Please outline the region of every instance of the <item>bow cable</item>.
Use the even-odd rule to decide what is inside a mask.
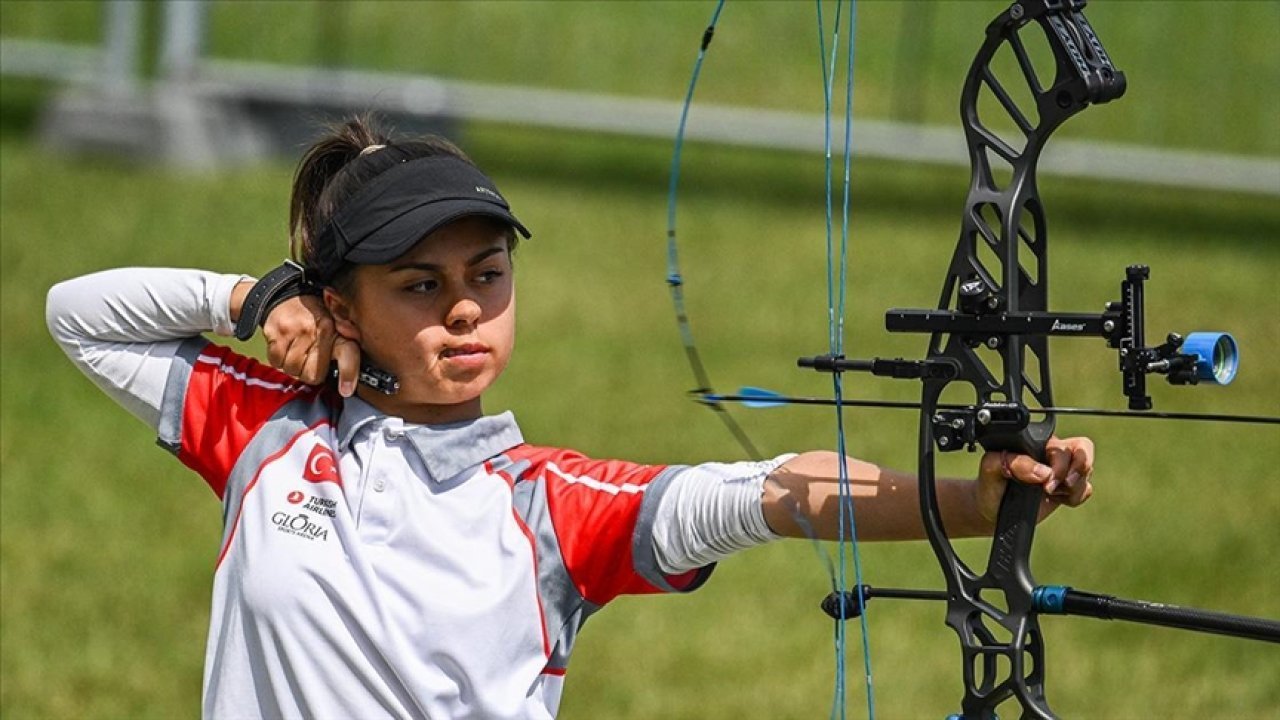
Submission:
[[[692,100],[705,58],[726,0],[719,0],[704,31],[685,96],[673,148],[667,202],[667,280],[685,353],[698,387],[690,392],[695,399],[714,410],[751,459],[760,460],[763,455],[721,402],[722,397],[713,390],[709,375],[697,349],[684,301],[684,280],[679,264],[676,224],[677,201],[683,145]],[[830,134],[831,97],[843,0],[838,0],[832,38],[831,73],[826,66],[825,32],[820,0],[817,4],[819,45],[824,88],[826,139],[827,262],[829,343],[833,352],[843,346],[843,328],[848,230],[848,211],[853,55],[852,33],[854,25],[851,1],[847,25],[850,38],[847,64],[845,138],[845,172],[843,225],[839,253],[840,270],[836,269],[836,252],[833,245]],[[856,582],[861,583],[861,567],[857,552],[850,484],[845,463],[838,464],[840,570],[820,543],[810,523],[797,512],[794,519],[805,533],[825,566],[833,588],[839,591],[847,589],[845,544],[851,544]],[[845,717],[845,624],[837,621],[835,633],[836,677],[831,717]],[[834,404],[837,408],[837,449],[842,458],[846,456],[842,414],[839,409],[843,403],[840,378],[837,372],[834,376]],[[869,717],[875,719],[865,618],[863,614],[863,651],[867,682]]]
[[[847,294],[848,247],[850,234],[849,207],[851,183],[855,2],[850,0],[846,14],[847,40],[845,75],[842,209],[839,246],[835,245],[833,227],[832,142],[831,124],[833,92],[839,55],[839,41],[843,3],[838,0],[833,24],[829,67],[825,43],[825,33],[821,0],[814,0],[817,18],[820,65],[823,73],[825,186],[829,353],[834,357],[842,357],[844,350],[844,322]],[[848,455],[844,425],[842,372],[832,372],[833,404],[835,408],[838,494],[838,577],[833,578],[833,591],[843,594],[847,588],[848,561],[852,559],[855,583],[862,587],[862,566],[858,547],[853,495],[845,459]],[[846,625],[841,617],[835,620],[836,688],[831,715],[846,718]],[[860,625],[868,717],[875,720],[874,697],[867,619],[860,594],[857,609]]]

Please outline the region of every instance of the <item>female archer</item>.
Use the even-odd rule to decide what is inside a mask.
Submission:
[[[763,461],[661,467],[589,458],[572,450],[527,444],[512,414],[484,415],[481,397],[500,377],[513,351],[515,327],[514,249],[529,233],[494,185],[460,150],[440,138],[390,139],[367,120],[352,120],[311,146],[298,168],[289,209],[294,259],[260,279],[192,270],[119,269],[68,280],[50,289],[47,312],[49,330],[74,363],[115,400],[155,429],[160,443],[203,478],[223,504],[224,530],[216,565],[204,678],[203,712],[206,717],[348,717],[549,718],[556,714],[569,655],[585,619],[618,595],[693,591],[708,579],[717,561],[743,549],[785,537],[837,537],[839,462],[852,480],[859,540],[922,539],[914,477],[827,452],[788,454]],[[1044,465],[1027,456],[986,453],[973,480],[939,480],[939,503],[952,538],[990,533],[1005,485],[1010,480],[1043,487],[1042,515],[1089,499],[1093,443],[1077,438],[1050,441]],[[267,364],[204,339],[203,333],[246,338],[260,327],[267,344]]]

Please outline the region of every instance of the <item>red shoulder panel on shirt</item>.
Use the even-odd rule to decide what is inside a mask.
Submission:
[[[256,360],[236,353],[227,347],[210,344],[202,350],[193,367],[184,401],[181,443],[178,456],[182,462],[200,474],[219,497],[224,495],[227,478],[244,448],[258,431],[285,403],[318,390]]]
[[[644,465],[616,460],[593,460],[573,450],[522,445],[505,453],[514,461],[530,462],[530,469],[522,475],[527,479],[545,483],[549,512],[566,566],[575,585],[584,598],[595,604],[604,604],[618,595],[662,592],[635,572],[632,546],[635,530],[646,488],[667,466]]]

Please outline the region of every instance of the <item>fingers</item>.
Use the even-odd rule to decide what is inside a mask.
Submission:
[[[1077,506],[1089,499],[1093,492],[1091,481],[1095,450],[1092,442],[1089,438],[1079,437],[1063,439],[1053,438],[1047,446],[1047,452],[1051,452],[1062,459],[1063,469],[1060,474],[1055,474],[1055,478],[1060,478],[1051,492],[1056,500],[1068,506]]]
[[[993,454],[1004,476],[1022,483],[1042,485],[1045,493],[1053,503],[1071,506],[1078,506],[1090,498],[1093,492],[1091,481],[1094,458],[1094,446],[1091,440],[1083,437],[1062,439],[1054,437],[1046,445],[1045,462],[1041,463],[1028,455]]]
[[[322,304],[309,296],[290,299],[273,308],[263,327],[263,334],[267,341],[268,361],[272,366],[309,384],[317,385],[326,381],[334,345],[337,336],[333,320]]]
[[[297,376],[308,384],[319,385],[327,381],[332,349],[332,342],[325,343],[321,338],[310,349],[305,355],[302,362],[302,370]]]
[[[315,384],[313,378],[305,377],[309,359],[317,352],[317,338],[304,336],[300,336],[293,341],[286,353],[285,360],[280,369],[310,384]]]
[[[318,385],[326,381],[335,336],[331,321],[319,321],[309,331],[298,336],[292,343],[286,355],[284,364],[280,367],[283,371],[298,378],[307,384]]]
[[[1060,485],[1066,481],[1072,464],[1072,454],[1069,449],[1051,441],[1046,447],[1045,452],[1046,459],[1052,470],[1052,476],[1044,484],[1045,493],[1052,494],[1058,490]]]
[[[360,349],[358,343],[340,336],[335,339],[332,355],[338,366],[338,387],[340,395],[344,397],[351,397],[355,391],[360,365]]]

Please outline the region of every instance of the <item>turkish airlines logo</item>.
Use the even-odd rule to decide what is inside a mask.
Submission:
[[[293,491],[287,494],[287,501],[291,504],[300,504],[306,497],[301,491]]]
[[[341,485],[341,481],[338,472],[337,459],[332,450],[318,443],[311,452],[307,460],[302,478],[311,483],[330,482]]]

